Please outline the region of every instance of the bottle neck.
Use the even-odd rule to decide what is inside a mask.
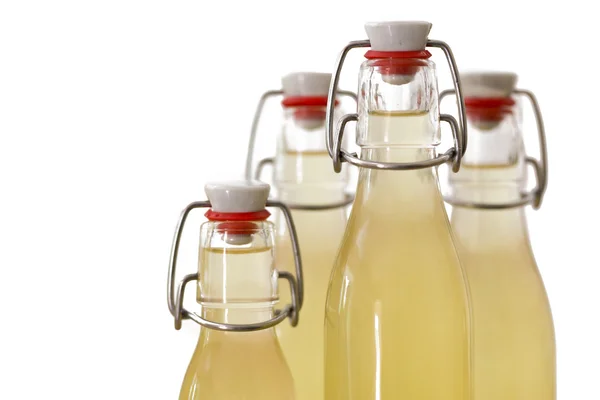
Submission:
[[[202,308],[202,315],[205,319],[219,323],[236,324],[251,324],[263,322],[270,319],[274,316],[274,302],[265,302],[263,303],[247,304],[225,305],[220,307],[216,307],[204,305]]]
[[[345,197],[345,185],[338,182],[324,182],[317,184],[302,184],[298,183],[282,184],[277,185],[278,196],[281,201],[286,204],[313,205],[324,205],[336,203],[344,201]]]
[[[525,187],[526,179],[525,153],[522,137],[516,119],[517,110],[513,106],[497,109],[489,106],[474,107],[468,104],[467,109],[468,116],[469,147],[459,173],[449,175],[451,197],[458,202],[463,202],[490,205],[513,203],[521,199]],[[519,207],[495,210],[458,207],[453,207],[452,224],[459,241],[477,251],[502,246],[513,246],[517,243],[529,244],[524,207]]]
[[[494,210],[470,208],[457,206],[453,207],[451,220],[454,231],[459,241],[471,251],[484,251],[501,247],[514,248],[516,244],[529,246],[529,239],[524,206],[511,208]],[[511,203],[520,199],[521,185],[516,182],[498,184],[499,183],[478,183],[457,185],[453,190],[453,198],[459,201],[474,203],[493,204]]]
[[[286,116],[282,131],[278,138],[274,172],[274,184],[277,190],[278,198],[286,204],[319,205],[336,203],[343,201],[348,178],[346,169],[340,174],[335,173],[332,168],[325,141],[325,107],[292,107],[286,109]]]
[[[274,315],[274,307],[278,300],[277,279],[274,269],[273,252],[271,246],[251,248],[223,247],[217,247],[201,248],[200,277],[198,288],[198,301],[201,306],[201,314],[203,318],[213,322],[242,325],[258,323],[271,319]],[[234,338],[241,338],[247,336],[256,336],[260,338],[259,331],[246,333],[217,331],[208,329],[202,329],[201,341],[230,335]]]
[[[522,184],[520,180],[500,182],[492,180],[481,180],[481,178],[475,178],[474,181],[455,183],[452,188],[452,198],[461,202],[474,203],[490,205],[498,205],[516,202],[520,200],[522,195]],[[467,165],[463,165],[463,170],[475,169],[479,170],[485,174],[486,167],[480,168],[472,167]]]
[[[203,315],[209,320],[223,323],[240,324],[253,323],[267,320],[272,317],[274,304],[278,301],[278,287],[277,272],[274,267],[274,234],[271,222],[255,222],[237,227],[230,222],[219,223],[209,222],[203,225],[199,258],[199,275],[197,291],[197,301],[201,305]],[[250,239],[241,242],[235,238],[242,235]],[[245,226],[249,232],[242,231]]]
[[[365,209],[374,214],[389,214],[391,210],[402,209],[411,211],[403,213],[405,217],[418,219],[424,214],[433,215],[432,211],[440,211],[443,207],[443,202],[439,186],[437,171],[433,168],[403,171],[391,171],[371,169],[361,169],[354,209]],[[404,163],[427,160],[434,158],[436,154],[434,148],[389,146],[391,147],[363,148],[361,152],[361,159],[384,162],[400,162]]]
[[[199,258],[199,276],[197,290],[197,301],[201,307],[201,317],[212,322],[240,325],[260,323],[271,319],[274,315],[274,308],[278,300],[278,288],[277,273],[274,267],[274,236],[273,223],[266,221],[258,221],[235,223],[231,221],[219,222],[210,221],[202,225]],[[239,356],[258,348],[264,351],[271,349],[279,350],[274,328],[250,332],[230,332],[201,328],[196,354],[211,348],[218,353],[205,352],[207,357],[217,354],[233,354]]]
[[[269,348],[278,349],[279,345],[276,334],[275,327],[265,329],[256,331],[244,332],[231,332],[221,331],[205,328],[201,328],[196,352],[215,346],[219,346],[226,341],[227,346],[239,346],[238,355],[250,350],[248,346],[259,346],[264,352]],[[273,317],[273,305],[249,309],[244,309],[232,307],[222,308],[218,308],[202,307],[202,317],[208,320],[216,322],[234,324],[250,324],[265,321]],[[287,320],[280,323],[289,323]]]

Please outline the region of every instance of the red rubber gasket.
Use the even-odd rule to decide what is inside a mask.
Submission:
[[[509,97],[489,98],[469,97],[465,97],[465,106],[468,107],[492,107],[490,108],[496,107],[511,106],[515,105],[515,101]]]
[[[327,96],[290,96],[284,98],[281,103],[283,107],[308,107],[312,106],[317,107],[323,107],[327,106]],[[335,105],[339,104],[339,100],[335,100]]]
[[[474,121],[488,121],[497,122],[502,120],[506,114],[512,114],[512,108],[515,104],[515,101],[509,97],[487,98],[467,97],[469,98],[465,98],[465,104],[467,116]]]
[[[229,233],[242,235],[255,233],[257,231],[257,227],[252,221],[262,221],[267,219],[271,214],[266,210],[267,209],[255,212],[235,213],[226,213],[216,212],[210,209],[205,214],[206,218],[212,221],[220,222],[217,227],[217,232],[222,233]]]
[[[431,57],[431,53],[427,50],[413,51],[389,51],[391,52],[370,50],[365,53],[365,58],[370,59],[382,59],[386,58],[399,59],[427,59]]]
[[[396,52],[386,52],[369,50],[365,55],[367,59],[372,60],[371,65],[377,68],[382,75],[413,75],[417,73],[419,68],[427,65],[425,60],[432,56],[428,50],[418,51]]]
[[[204,214],[206,218],[211,221],[262,221],[267,219],[271,215],[270,212],[265,209],[260,211],[254,212],[234,213],[230,213],[216,212],[210,209]]]

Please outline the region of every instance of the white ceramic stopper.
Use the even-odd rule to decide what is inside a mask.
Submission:
[[[375,51],[393,52],[404,51],[419,51],[425,49],[432,24],[428,22],[420,21],[390,21],[388,22],[371,22],[365,24],[365,29],[368,37],[371,43],[371,49]]]
[[[515,89],[518,77],[515,73],[507,72],[468,72],[460,74],[460,78],[464,97],[481,97],[486,98],[509,97]]]
[[[258,181],[244,180],[238,181],[231,181],[208,183],[205,186],[205,192],[211,204],[212,210],[216,212],[229,213],[240,213],[262,211],[265,207],[270,190],[270,186],[266,183]]]
[[[331,74],[327,73],[307,72],[298,72],[294,73],[290,73],[282,78],[282,89],[285,97],[294,96],[304,96],[308,97],[319,96],[327,96],[331,78]]]

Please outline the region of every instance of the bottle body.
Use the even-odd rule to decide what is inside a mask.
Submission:
[[[378,171],[361,171],[361,185],[378,182],[371,187],[381,193],[369,193],[370,200],[364,200],[360,186],[339,254],[335,263],[327,300],[326,317],[326,399],[428,398],[460,400],[469,399],[469,335],[468,306],[461,268],[453,245],[446,215],[433,171],[400,172],[412,176],[411,182],[398,178],[398,172]]]
[[[556,396],[555,343],[552,317],[546,292],[528,241],[524,236],[516,241],[514,236],[496,232],[493,223],[497,221],[504,225],[511,220],[514,229],[524,222],[523,209],[505,211],[453,210],[452,223],[460,256],[468,278],[473,306],[474,352],[474,399],[496,400],[509,398],[518,400],[525,399],[554,400]],[[466,224],[473,227],[463,229]],[[497,214],[492,216],[476,214]]]
[[[385,399],[430,399],[461,400],[470,399],[469,308],[467,288],[454,245],[439,186],[436,169],[429,168],[405,171],[361,169],[355,201],[334,267],[327,297],[325,326],[326,334],[326,399],[352,400]],[[435,158],[435,147],[439,142],[439,121],[437,92],[434,65],[425,59],[387,58],[366,61],[361,68],[357,139],[361,149],[360,159],[388,163],[408,163]]]
[[[554,400],[556,396],[556,364],[554,328],[548,298],[532,252],[528,235],[524,207],[493,210],[459,207],[453,207],[452,224],[459,253],[468,278],[473,306],[474,350],[474,399],[520,399]],[[488,204],[510,203],[519,200],[525,185],[525,172],[523,143],[513,111],[504,115],[500,122],[488,123],[471,117],[469,129],[472,153],[467,152],[461,171],[451,178],[452,196],[459,201]]]
[[[266,321],[274,316],[274,306],[277,302],[277,274],[274,268],[273,239],[272,223],[266,222],[234,222],[209,222],[202,225],[199,264],[199,274],[197,299],[202,309],[202,317],[210,321],[237,325],[252,324]],[[294,399],[294,386],[291,374],[281,350],[274,328],[248,332],[223,332],[202,327],[199,341],[184,378],[179,398],[187,400],[214,399],[218,400],[241,399]]]
[[[325,312],[324,307],[331,270],[345,226],[346,217],[343,209],[326,211],[293,211],[293,219],[298,222],[296,228],[302,252],[304,271],[305,293],[301,319],[297,327],[292,327],[287,324],[281,324],[276,328],[278,337],[296,383],[298,399],[323,399],[324,375],[323,367],[324,339],[323,324]],[[285,265],[287,270],[291,270],[290,260],[292,256],[290,241],[285,237],[281,237],[277,242],[278,254],[281,254],[279,265]],[[281,301],[288,301],[290,293],[281,291]]]
[[[302,253],[305,291],[302,313],[298,326],[292,327],[287,324],[280,324],[276,328],[280,343],[294,377],[297,398],[303,400],[317,400],[323,398],[324,382],[323,360],[324,342],[323,322],[325,298],[333,264],[346,224],[347,212],[345,206],[327,210],[309,210],[293,209],[292,213]],[[331,168],[331,162],[324,143],[324,107],[297,107],[286,111],[286,124],[278,142],[278,151],[275,163],[275,184],[280,200],[286,204],[306,206],[342,203],[345,197],[346,175],[334,173]],[[281,215],[277,213],[277,257],[278,269],[293,271],[293,255],[288,231]],[[285,290],[280,293],[281,303],[289,302],[290,292]],[[311,116],[310,124],[302,121],[301,116]]]

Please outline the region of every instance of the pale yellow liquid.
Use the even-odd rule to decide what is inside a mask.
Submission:
[[[295,399],[293,380],[280,348],[274,328],[253,332],[223,332],[202,328],[198,344],[187,370],[180,393],[179,400],[268,400]],[[273,291],[268,267],[272,261],[270,248],[261,249],[235,250],[227,249],[226,255],[222,249],[201,249],[202,265],[212,265],[211,272],[204,275],[206,285],[203,289],[203,317],[213,321],[238,324],[260,322],[273,317]],[[218,265],[226,265],[219,270]]]
[[[326,400],[391,400],[396,399],[417,400],[464,400],[470,398],[469,361],[469,310],[466,284],[453,243],[436,175],[432,169],[413,171],[383,171],[362,169],[360,175],[358,192],[333,272],[327,299],[325,328],[326,332],[325,395]],[[369,129],[387,130],[379,133],[400,144],[404,135],[431,137],[430,133],[417,130],[426,125],[421,119],[427,115],[381,115],[369,115]],[[383,161],[413,161],[433,157],[431,148],[399,148],[362,149],[362,158]]]
[[[530,247],[523,208],[504,210],[477,210],[455,207],[452,214],[452,223],[460,257],[468,277],[473,305],[474,349],[474,400],[552,400],[556,399],[555,366],[555,345],[553,325],[548,299]],[[460,173],[460,178],[474,183],[461,185],[456,194],[460,199],[490,203],[516,200],[519,191],[514,181],[518,171],[515,166],[474,168],[464,164]]]
[[[325,297],[332,267],[346,223],[346,210],[342,208],[328,211],[292,211],[298,234],[304,268],[305,296],[298,327],[292,328],[288,322],[277,325],[277,333],[284,353],[292,371],[295,383],[297,399],[306,400],[316,400],[323,399],[324,382],[323,371],[324,334],[323,329]],[[281,178],[291,184],[281,186],[286,189],[282,196],[283,201],[308,204],[328,204],[343,200],[343,184],[335,182],[341,178],[333,172],[331,160],[327,152],[315,152],[311,153],[288,153],[284,155]],[[289,238],[285,230],[279,229],[277,245],[277,268],[294,272],[294,267]],[[280,305],[289,302],[289,291],[282,287]],[[297,177],[302,177],[302,183],[292,183]]]

